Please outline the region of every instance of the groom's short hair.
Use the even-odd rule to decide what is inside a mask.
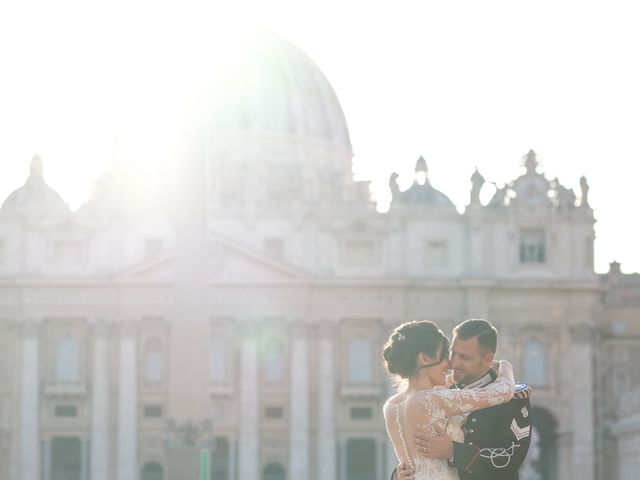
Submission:
[[[468,340],[472,338],[477,338],[479,346],[487,351],[495,353],[497,348],[497,330],[491,323],[483,319],[468,319],[454,328],[453,333],[454,338],[458,338],[461,340]]]

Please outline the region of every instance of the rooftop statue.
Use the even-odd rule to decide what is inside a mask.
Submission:
[[[480,201],[479,196],[481,189],[485,182],[485,180],[476,167],[476,168],[471,178],[472,186],[470,197],[470,205],[480,205]]]
[[[585,176],[580,177],[581,199],[581,207],[589,207],[588,197],[589,187],[587,180]]]
[[[400,195],[400,191],[399,186],[397,180],[399,176],[398,173],[394,172],[390,175],[389,182],[389,187],[391,191],[392,199],[392,201],[397,199]]]

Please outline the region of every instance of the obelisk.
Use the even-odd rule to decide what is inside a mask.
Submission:
[[[169,409],[168,416],[177,426],[200,425],[209,419],[208,378],[208,343],[209,333],[206,294],[207,284],[206,219],[206,193],[205,122],[203,97],[198,89],[192,89],[184,106],[182,118],[176,124],[176,143],[174,163],[174,196],[175,254],[174,281],[174,307],[171,318],[169,364]],[[169,449],[169,478],[176,480],[197,478],[199,446],[188,444],[178,437]]]

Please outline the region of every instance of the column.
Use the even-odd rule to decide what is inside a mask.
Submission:
[[[119,353],[118,410],[117,453],[117,480],[135,480],[137,472],[137,382],[136,345],[135,332],[133,326],[124,326],[121,335]]]
[[[238,479],[259,479],[258,456],[258,395],[257,372],[257,348],[256,331],[257,327],[255,323],[251,322],[243,325],[242,336],[240,366],[240,427],[239,450],[239,470]]]
[[[108,371],[108,326],[102,323],[95,326],[94,333],[93,372],[91,434],[91,480],[109,480],[109,406]]]
[[[332,325],[326,324],[321,326],[318,353],[318,443],[317,459],[318,471],[318,480],[331,479],[336,479],[336,443],[334,406],[335,386],[334,357]]]
[[[579,480],[594,480],[594,417],[593,394],[593,374],[592,370],[593,354],[591,342],[591,334],[589,326],[585,325],[572,329],[571,360],[571,366],[574,389],[570,398],[572,417],[572,455],[571,462],[572,478]]]
[[[39,414],[39,342],[37,324],[25,325],[22,340],[22,368],[21,391],[19,467],[21,480],[40,480],[40,463]]]
[[[306,325],[296,325],[292,328],[291,355],[290,364],[291,368],[290,389],[289,454],[289,478],[306,478],[309,474],[309,408],[308,351]]]

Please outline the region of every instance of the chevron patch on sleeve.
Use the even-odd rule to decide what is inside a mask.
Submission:
[[[520,440],[529,436],[530,434],[530,425],[523,427],[518,426],[518,425],[515,419],[513,419],[510,428],[517,440]]]

